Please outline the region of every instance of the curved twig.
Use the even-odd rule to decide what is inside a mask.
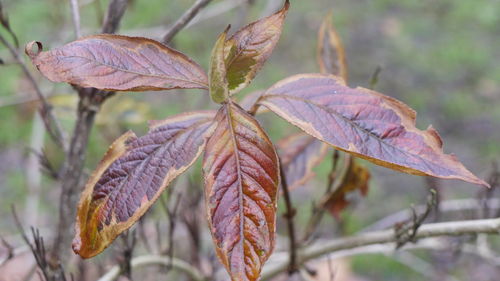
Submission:
[[[169,258],[168,256],[152,255],[145,255],[133,258],[131,262],[131,267],[135,269],[139,267],[154,265],[170,266],[175,269],[177,269],[189,275],[190,278],[195,281],[204,281],[205,279],[203,275],[199,270],[192,266],[188,263],[179,259],[173,258]],[[116,265],[108,271],[105,275],[98,279],[98,281],[112,281],[119,277],[120,271],[120,267]]]
[[[162,43],[167,44],[171,41],[173,37],[191,21],[201,9],[205,7],[208,3],[212,1],[213,0],[198,0],[172,25],[163,37],[162,39]]]

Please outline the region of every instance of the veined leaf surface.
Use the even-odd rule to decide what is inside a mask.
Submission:
[[[212,132],[214,112],[192,112],[178,115],[162,121],[151,121],[151,129],[145,136],[138,138],[131,132],[125,133],[112,144],[105,156],[88,181],[80,200],[77,214],[76,235],[73,241],[73,250],[84,258],[95,256],[105,249],[118,235],[130,227],[145,213],[171,181],[186,170],[197,158],[204,148],[208,135]]]
[[[230,93],[233,94],[239,91],[248,85],[270,56],[280,37],[285,17],[289,8],[289,1],[287,0],[283,8],[275,14],[249,24],[238,31],[227,40],[225,46],[225,50],[227,73],[227,77]]]
[[[205,179],[205,191],[208,220],[218,256],[230,275],[233,281],[257,280],[263,265],[270,255],[274,247],[275,239],[276,204],[279,179],[279,168],[278,159],[273,145],[256,120],[236,104],[231,102],[226,104],[220,109],[215,118],[216,128],[207,143],[203,164]]]
[[[261,100],[262,104],[286,120],[300,128],[309,134],[337,148],[386,167],[415,175],[426,175],[448,179],[458,179],[477,184],[488,186],[488,184],[478,178],[465,168],[454,155],[444,154],[442,147],[442,141],[437,132],[431,127],[423,131],[415,127],[416,113],[402,102],[374,91],[362,88],[350,88],[342,81],[334,76],[326,74],[301,74],[284,79],[268,89]]]
[[[328,146],[324,143],[304,133],[301,132],[287,137],[278,143],[278,148],[282,165],[285,171],[288,188],[292,190],[302,185],[315,176],[313,168],[323,160],[326,154]]]
[[[33,50],[34,44],[41,49],[41,42],[32,42],[27,45],[26,52],[30,57],[33,63],[43,75],[53,82],[65,82],[83,87],[92,87],[105,90],[126,91],[163,90],[178,88],[195,88],[208,89],[208,79],[203,69],[196,63],[185,55],[158,42],[147,38],[107,34],[101,34],[81,38],[65,45],[51,50],[42,52]]]

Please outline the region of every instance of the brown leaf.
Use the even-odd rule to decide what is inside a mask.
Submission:
[[[53,82],[65,82],[83,87],[92,87],[105,90],[126,91],[163,90],[179,88],[193,88],[208,89],[208,79],[204,71],[200,66],[185,55],[158,42],[145,38],[106,34],[100,34],[79,39],[63,46],[46,52],[41,52],[41,42],[31,42],[26,47],[26,52],[34,64],[43,75]],[[36,43],[38,51],[32,50]]]
[[[290,5],[288,0],[287,0],[283,8],[275,14],[249,24],[238,31],[226,42],[225,50],[227,71],[227,77],[230,93],[233,94],[246,87],[256,75],[270,56],[280,37],[284,20]]]
[[[279,178],[278,158],[271,142],[256,120],[236,104],[232,103],[227,103],[220,109],[215,118],[216,128],[207,144],[203,164],[205,179],[205,191],[208,220],[218,256],[234,281],[249,280],[257,280],[263,265],[273,250],[275,242],[276,200]]]
[[[213,129],[212,123],[214,112],[193,112],[181,114],[162,121],[155,121],[150,124],[151,129],[145,136],[138,138],[130,131],[123,135],[112,144],[101,162],[88,181],[81,197],[77,215],[76,235],[73,241],[73,248],[76,253],[85,258],[95,256],[101,252],[121,233],[130,227],[145,213],[171,181],[193,164],[204,148],[206,139]]]
[[[315,175],[312,169],[323,160],[326,154],[328,146],[319,140],[301,132],[301,133],[294,134],[282,140],[278,144],[278,148],[283,167],[285,172],[288,188],[292,190],[304,184]]]
[[[340,219],[340,214],[353,200],[348,198],[353,196],[351,195],[357,192],[363,196],[366,196],[368,192],[368,185],[371,175],[367,168],[359,164],[354,157],[348,157],[345,164],[349,167],[346,174],[343,178],[341,183],[334,191],[323,205],[325,209],[326,207],[336,219]]]
[[[218,103],[224,102],[229,96],[228,84],[226,76],[226,67],[224,57],[224,47],[226,40],[226,36],[230,26],[228,26],[224,32],[219,36],[214,46],[211,54],[209,78],[209,83],[210,93],[212,100]]]
[[[402,102],[374,91],[362,88],[350,88],[342,81],[334,76],[326,74],[301,74],[290,77],[279,82],[270,88],[261,99],[261,103],[286,120],[300,128],[309,134],[337,148],[373,162],[378,165],[404,172],[417,175],[425,175],[448,179],[458,179],[477,184],[488,186],[488,184],[475,176],[462,165],[454,155],[445,154],[442,149],[442,142],[436,130],[431,127],[424,131],[415,128],[416,113]]]
[[[346,82],[348,79],[348,72],[345,51],[341,40],[332,23],[332,12],[330,12],[324,19],[318,32],[317,53],[317,60],[321,73],[330,73],[342,77]]]

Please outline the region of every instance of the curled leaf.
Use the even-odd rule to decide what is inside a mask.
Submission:
[[[278,159],[273,145],[256,120],[236,104],[226,102],[215,117],[216,129],[207,143],[203,164],[205,180],[205,191],[208,220],[218,256],[234,281],[257,280],[264,264],[272,252],[275,242],[275,230],[277,193],[279,181]]]
[[[362,88],[350,88],[342,81],[334,76],[326,74],[301,74],[290,77],[279,82],[266,91],[265,95],[261,99],[261,103],[286,120],[300,128],[309,134],[337,148],[373,162],[376,164],[407,173],[418,175],[425,175],[448,179],[457,179],[480,185],[489,186],[486,182],[478,178],[465,168],[454,155],[444,154],[442,147],[442,141],[436,130],[431,127],[423,131],[415,127],[416,113],[402,102],[374,91]]]
[[[105,90],[127,91],[164,90],[179,88],[187,89],[192,88],[208,89],[207,77],[203,69],[196,63],[185,55],[156,41],[145,38],[106,34],[101,34],[82,38],[50,51],[41,51],[42,46],[41,42],[32,42],[27,45],[26,52],[34,64],[43,75],[53,82],[65,82],[83,87],[92,87]],[[32,50],[36,43],[38,50]]]
[[[326,154],[328,146],[319,140],[301,132],[301,133],[294,134],[282,140],[278,144],[278,148],[280,156],[281,162],[283,166],[286,177],[288,188],[292,190],[304,184],[315,175],[312,169],[323,160]]]
[[[226,41],[226,36],[230,26],[228,26],[224,32],[219,36],[216,42],[212,51],[210,64],[209,81],[210,94],[213,101],[220,103],[224,102],[229,96],[228,84],[226,76],[226,67],[224,57],[224,45]]]
[[[342,77],[346,82],[348,79],[348,72],[345,51],[341,40],[332,23],[332,13],[331,11],[324,19],[318,32],[317,53],[317,60],[321,73],[330,73]]]
[[[323,204],[324,208],[328,209],[333,216],[337,219],[340,219],[340,214],[353,200],[354,194],[359,194],[362,196],[366,196],[368,192],[369,182],[371,176],[368,169],[358,163],[355,158],[348,157],[345,164],[348,168],[340,184],[331,194]]]
[[[229,84],[229,88],[231,95],[246,87],[256,75],[257,71],[261,69],[264,64],[270,56],[280,37],[285,17],[290,5],[288,0],[287,0],[283,8],[275,14],[249,24],[238,31],[229,39],[226,41],[225,50],[227,73],[227,80]]]
[[[193,164],[204,148],[206,139],[212,131],[213,112],[192,112],[175,116],[162,121],[155,121],[150,124],[151,129],[145,136],[137,138],[133,132],[128,132],[116,140],[111,146],[101,162],[89,179],[80,200],[77,214],[76,235],[73,241],[73,250],[82,257],[87,258],[97,255],[101,252],[121,233],[133,225],[149,208],[171,181]]]

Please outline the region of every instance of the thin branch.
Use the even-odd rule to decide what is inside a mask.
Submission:
[[[129,0],[110,0],[107,12],[103,22],[102,33],[115,33],[119,27],[119,25],[127,7]]]
[[[203,274],[197,269],[186,262],[176,258],[170,258],[166,256],[156,255],[145,255],[133,258],[131,262],[131,267],[134,269],[141,267],[155,265],[170,266],[175,269],[177,269],[185,273],[194,281],[205,281]],[[105,275],[98,279],[98,281],[111,281],[116,280],[120,273],[120,267],[116,265],[108,271]]]
[[[481,200],[475,199],[459,199],[455,200],[451,200],[443,201],[440,204],[440,211],[444,213],[463,212],[479,210],[477,209],[481,207]],[[410,219],[413,211],[406,209],[387,216],[361,230],[361,232],[365,232],[383,229],[392,227],[395,224],[401,222],[406,221]],[[483,203],[488,208],[492,210],[500,210],[500,199],[495,198],[491,198]],[[420,205],[413,208],[418,213],[424,212],[427,207],[426,205]]]
[[[162,39],[162,42],[167,45],[179,31],[183,29],[196,15],[202,9],[210,2],[213,0],[198,0],[173,24],[165,34]]]
[[[69,0],[71,9],[73,24],[75,31],[76,38],[80,38],[82,36],[81,32],[80,19],[80,14],[79,10],[78,1],[76,0]]]
[[[298,263],[299,265],[311,260],[333,253],[343,250],[352,249],[364,246],[392,243],[393,244],[399,240],[393,229],[390,230],[378,231],[356,235],[349,237],[336,239],[328,241],[321,241],[303,249],[300,253]],[[415,235],[416,239],[441,236],[459,236],[469,234],[478,234],[482,233],[489,234],[500,234],[500,218],[494,219],[471,220],[425,224],[420,227]],[[286,257],[284,261],[274,262],[272,268],[265,269],[261,280],[268,280],[285,271],[288,269],[289,259]]]
[[[285,201],[286,212],[284,216],[287,222],[287,226],[289,238],[289,251],[290,255],[288,269],[288,273],[292,274],[298,270],[297,259],[297,246],[295,234],[295,228],[293,219],[295,215],[296,211],[293,207],[292,204],[289,191],[285,172],[280,158],[280,170],[281,184],[283,193],[283,197]]]
[[[66,152],[67,148],[67,144],[65,135],[58,121],[53,114],[51,105],[47,101],[45,97],[39,87],[34,77],[28,69],[26,65],[19,54],[17,49],[15,48],[0,34],[0,42],[7,47],[15,61],[20,65],[23,72],[28,79],[34,90],[38,98],[41,103],[41,107],[39,108],[39,112],[44,122],[46,128],[54,142],[62,147]]]

